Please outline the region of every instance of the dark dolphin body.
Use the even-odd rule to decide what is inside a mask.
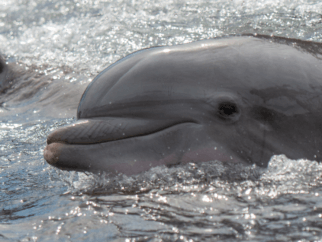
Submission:
[[[7,76],[9,71],[8,70],[8,66],[5,62],[3,58],[0,55],[0,93],[4,91],[3,90],[5,87],[7,80]]]
[[[247,37],[234,37],[202,41],[178,46],[153,48],[137,52],[117,62],[99,74],[86,89],[79,104],[77,115],[79,120],[74,124],[59,129],[48,136],[44,156],[48,163],[62,169],[98,172],[121,172],[129,175],[138,173],[159,165],[169,165],[216,160],[231,162],[254,164],[265,167],[273,155],[284,154],[291,159],[306,158],[312,160],[321,160],[322,136],[322,62],[315,48],[319,48],[319,44],[294,40]]]

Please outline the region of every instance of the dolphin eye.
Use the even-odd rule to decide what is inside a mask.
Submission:
[[[236,104],[236,103],[230,101],[226,101],[224,102],[220,102],[218,106],[217,115],[220,118],[224,120],[234,120],[238,118],[240,112]]]

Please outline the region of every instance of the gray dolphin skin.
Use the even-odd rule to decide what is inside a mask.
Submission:
[[[218,160],[224,162],[254,164],[265,168],[273,155],[283,154],[292,159],[303,158],[320,161],[322,144],[322,66],[321,55],[314,52],[318,43],[283,39],[278,42],[267,37],[259,38],[247,36],[207,40],[176,46],[152,48],[136,52],[110,66],[99,74],[86,89],[79,104],[76,123],[56,130],[48,136],[44,157],[49,164],[62,169],[97,172],[123,173],[127,175],[137,174],[159,165],[173,165]]]
[[[8,72],[8,67],[2,57],[0,55],[0,93],[2,92],[5,86]]]

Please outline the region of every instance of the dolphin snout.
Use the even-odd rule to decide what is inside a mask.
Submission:
[[[47,162],[52,165],[55,165],[59,160],[60,153],[60,149],[62,145],[63,144],[57,143],[51,143],[46,146],[44,150],[44,157]]]

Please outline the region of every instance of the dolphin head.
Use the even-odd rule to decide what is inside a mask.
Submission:
[[[321,135],[322,69],[322,62],[314,55],[285,44],[280,44],[252,37],[233,37],[235,38],[208,40],[177,46],[153,48],[137,52],[117,62],[100,73],[90,84],[85,91],[79,104],[76,123],[57,130],[48,136],[44,156],[48,163],[59,168],[70,170],[120,172],[130,175],[138,173],[159,165],[169,165],[216,160],[228,162],[255,164],[266,167],[272,155],[283,154],[293,159],[302,158],[320,160]]]

